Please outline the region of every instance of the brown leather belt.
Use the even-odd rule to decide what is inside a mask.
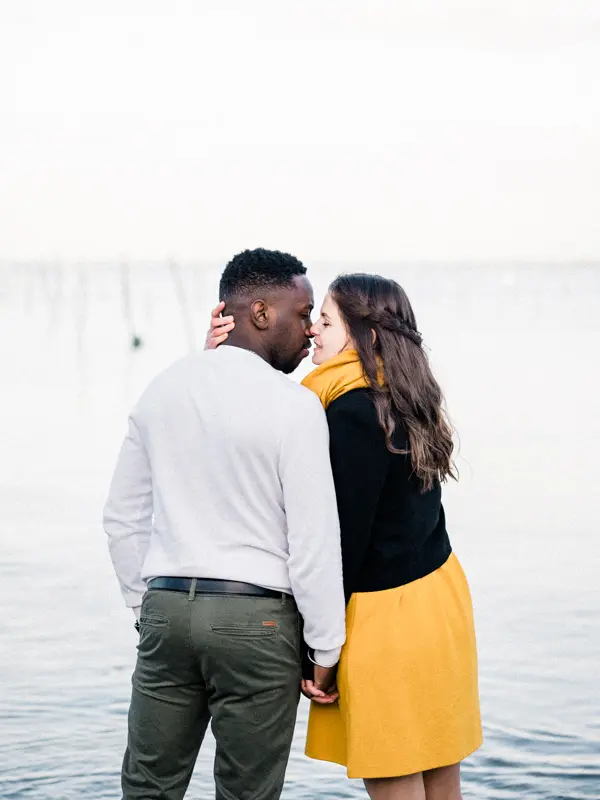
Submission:
[[[169,577],[155,577],[148,582],[148,589],[158,589],[190,593],[194,579],[195,581],[195,594],[234,595],[244,595],[277,598],[281,598],[284,593],[247,583],[234,581],[214,579]]]

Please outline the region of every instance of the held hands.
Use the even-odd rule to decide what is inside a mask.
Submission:
[[[207,333],[204,350],[214,349],[224,342],[228,337],[229,332],[235,327],[234,317],[230,316],[222,317],[220,316],[225,307],[223,300],[211,313],[210,327]]]
[[[339,693],[337,689],[336,682],[337,664],[333,667],[326,668],[315,664],[314,667],[314,680],[303,679],[301,683],[301,690],[305,697],[315,703],[324,705],[333,703],[337,701],[339,697]]]

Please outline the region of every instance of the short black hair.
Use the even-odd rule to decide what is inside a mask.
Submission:
[[[224,269],[219,284],[219,299],[225,301],[237,295],[247,294],[258,289],[284,287],[290,284],[295,276],[305,275],[306,267],[295,256],[282,252],[259,248],[252,250],[246,250],[234,256]]]

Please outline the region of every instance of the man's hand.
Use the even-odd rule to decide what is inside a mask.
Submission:
[[[301,685],[302,692],[305,697],[318,704],[330,704],[336,702],[339,697],[339,693],[337,689],[336,682],[337,665],[327,668],[314,664],[314,680],[309,680],[303,679]]]
[[[211,313],[210,327],[207,333],[204,350],[214,349],[224,342],[228,337],[229,332],[235,327],[234,316],[221,317],[220,315],[225,307],[225,302],[222,301]]]

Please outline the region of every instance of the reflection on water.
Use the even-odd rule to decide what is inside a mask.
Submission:
[[[600,266],[486,266],[379,265],[377,271],[396,277],[408,289],[461,439],[461,483],[446,492],[450,534],[471,582],[478,626],[485,746],[464,765],[465,797],[594,800],[600,799],[600,692],[596,676],[600,655],[600,622],[597,577],[600,553],[597,455],[600,443],[596,369],[599,335]],[[0,573],[0,798],[114,799],[119,796],[119,767],[125,739],[130,676],[135,656],[135,637],[129,613],[122,606],[98,519],[129,406],[150,376],[202,338],[208,311],[214,301],[219,265],[174,267],[146,265],[129,269],[125,294],[124,269],[116,265],[0,267],[0,353],[2,368],[0,503],[2,514]],[[365,797],[359,781],[348,782],[340,768],[306,760],[301,753],[307,706],[302,702],[284,798]],[[188,797],[211,797],[211,741],[206,742]],[[322,293],[332,275],[349,265],[312,265],[316,294]],[[128,347],[133,331],[144,340],[138,351]]]

